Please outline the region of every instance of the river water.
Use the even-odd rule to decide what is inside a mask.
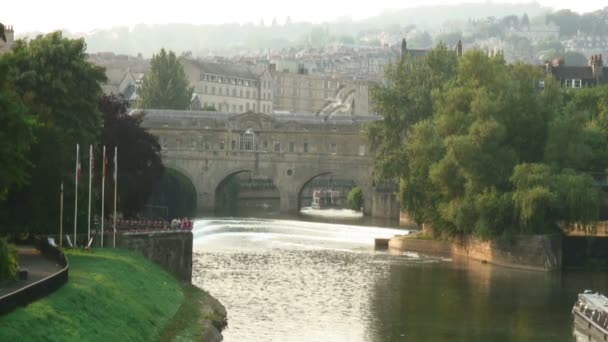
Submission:
[[[408,232],[400,229],[283,219],[225,218],[197,219],[194,229],[193,283],[207,290],[227,307],[229,324],[223,335],[228,342],[365,341],[573,341],[571,308],[578,293],[587,288],[604,291],[608,289],[608,275],[604,272],[578,272],[548,273],[515,270],[473,262],[457,261],[414,254],[390,254],[385,251],[374,251],[373,239]]]

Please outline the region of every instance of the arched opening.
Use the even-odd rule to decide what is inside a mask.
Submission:
[[[165,167],[165,171],[161,179],[155,188],[153,193],[144,209],[144,214],[147,218],[168,220],[178,217],[192,217],[196,214],[197,200],[196,188],[190,179],[183,173],[175,169]]]
[[[346,176],[342,176],[334,173],[329,172],[317,175],[304,184],[298,195],[298,209],[301,214],[316,216],[321,216],[332,215],[350,217],[362,217],[363,197],[365,195],[354,179]]]
[[[215,190],[215,212],[226,215],[253,215],[278,213],[280,209],[280,194],[278,189],[271,178],[263,175],[256,174],[248,170],[242,170],[233,173],[224,178],[218,185]],[[242,143],[247,144],[246,139]],[[253,139],[250,143],[254,144]]]

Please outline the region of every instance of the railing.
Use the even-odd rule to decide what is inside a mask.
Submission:
[[[62,266],[61,270],[47,277],[0,297],[0,315],[7,314],[18,307],[28,305],[36,300],[47,296],[65,284],[68,280],[68,276],[69,266],[67,258],[57,247],[51,246],[46,240],[41,240],[36,243],[39,250],[44,254],[55,260]]]

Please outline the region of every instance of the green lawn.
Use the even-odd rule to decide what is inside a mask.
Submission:
[[[77,251],[66,252],[70,263],[69,283],[48,297],[4,316],[0,316],[0,341],[149,341],[158,339],[164,328],[171,324],[174,316],[184,300],[184,293],[182,287],[178,281],[159,267],[138,254],[129,251],[108,249],[103,250],[97,249],[91,252]]]

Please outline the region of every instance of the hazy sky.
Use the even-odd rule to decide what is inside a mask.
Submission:
[[[66,29],[73,32],[89,31],[93,29],[127,25],[132,26],[139,23],[160,24],[179,22],[197,24],[215,24],[229,22],[253,22],[257,24],[262,18],[268,26],[275,16],[280,24],[289,16],[295,21],[306,21],[319,22],[331,20],[343,16],[349,16],[356,20],[379,14],[385,9],[394,8],[403,8],[437,4],[456,4],[466,1],[460,0],[377,0],[373,1],[343,0],[308,0],[304,1],[284,0],[167,0],[163,1],[151,0],[66,0],[6,0],[0,7],[0,22],[13,25],[18,32],[42,31],[46,32],[58,29]],[[608,6],[607,0],[537,0],[542,5],[558,9],[567,8],[583,13]],[[525,3],[530,1],[511,0],[495,2]],[[488,2],[470,0],[468,2]]]

